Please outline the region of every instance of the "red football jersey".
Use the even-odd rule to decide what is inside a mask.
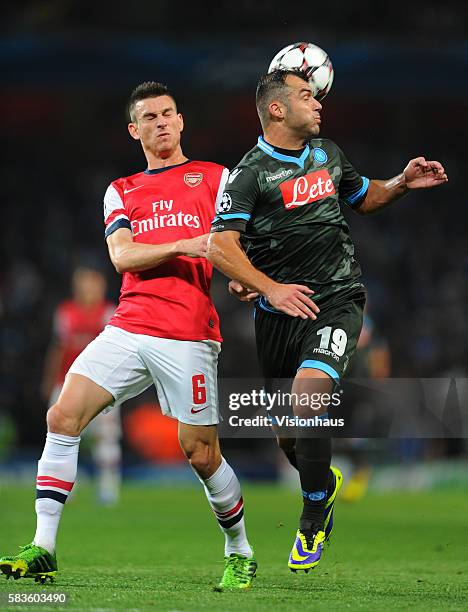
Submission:
[[[217,201],[221,198],[228,175],[228,170],[218,164],[190,160],[184,163],[156,170],[149,170],[114,181],[107,189],[104,200],[104,216],[106,228],[106,238],[118,228],[127,227],[132,230],[134,242],[150,244],[163,244],[196,237],[210,232]],[[141,272],[124,272],[119,304],[110,323],[131,332],[179,340],[194,341],[208,339],[221,341],[218,316],[210,296],[210,287],[213,269],[211,264],[204,258],[192,258],[181,256],[170,260],[152,269]]]
[[[56,384],[63,384],[65,376],[73,362],[83,350],[103,329],[110,319],[115,309],[115,305],[107,300],[90,307],[86,307],[73,300],[68,300],[61,303],[57,308],[54,317],[54,332],[57,340],[63,349],[62,358]]]

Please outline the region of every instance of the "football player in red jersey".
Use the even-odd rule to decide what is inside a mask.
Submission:
[[[104,200],[105,234],[111,259],[117,271],[123,275],[119,304],[107,327],[77,358],[69,370],[59,397],[47,414],[48,433],[43,453],[38,465],[36,510],[37,528],[33,542],[15,556],[0,558],[0,571],[16,577],[53,578],[57,570],[55,551],[56,535],[63,506],[75,480],[81,431],[104,409],[135,396],[155,383],[162,411],[178,420],[181,446],[200,481],[225,537],[225,569],[219,588],[243,589],[250,586],[256,571],[256,563],[245,531],[243,502],[239,480],[220,452],[216,426],[219,421],[217,390],[217,363],[220,344],[219,321],[209,293],[213,266],[205,259],[208,234],[217,203],[222,195],[229,171],[218,164],[190,160],[183,154],[180,142],[184,122],[173,97],[164,85],[152,81],[140,85],[132,92],[128,106],[130,135],[141,143],[147,163],[146,171],[114,181],[108,188]]]
[[[61,302],[57,307],[54,314],[53,337],[46,355],[41,390],[44,398],[50,406],[56,402],[59,396],[67,373],[71,365],[88,344],[104,329],[115,309],[115,304],[105,299],[107,283],[104,275],[99,270],[89,267],[80,266],[74,272],[72,278],[72,298]],[[114,410],[97,416],[87,429],[92,439],[92,452],[98,475],[98,501],[104,504],[112,504],[118,501],[120,489],[121,437],[120,411],[117,405]]]

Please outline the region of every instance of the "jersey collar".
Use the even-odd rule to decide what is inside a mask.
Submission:
[[[148,175],[157,174],[170,170],[177,167],[182,166],[191,162],[190,158],[184,162],[177,164],[156,169],[147,169],[143,172]]]
[[[310,148],[308,144],[305,147],[300,157],[296,157],[287,155],[280,153],[271,145],[266,142],[262,136],[259,136],[258,140],[257,145],[260,149],[272,157],[278,160],[296,164],[304,170],[304,163],[310,152]]]

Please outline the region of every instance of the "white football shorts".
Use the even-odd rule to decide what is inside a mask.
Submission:
[[[138,395],[154,383],[162,413],[184,423],[192,425],[213,425],[219,422],[217,378],[217,366],[220,343],[212,340],[192,341],[182,341],[132,333],[108,324],[101,334],[86,347],[71,366],[69,373],[79,374],[88,378],[112,394],[115,404],[120,404],[129,399]]]

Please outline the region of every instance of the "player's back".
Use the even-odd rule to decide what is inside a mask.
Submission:
[[[131,229],[134,242],[150,244],[164,244],[197,237],[209,233],[217,199],[222,194],[222,178],[227,176],[227,170],[215,163],[189,160],[185,163],[156,170],[149,170],[116,180],[109,187],[105,195],[104,210],[107,238],[114,230],[124,227]],[[212,275],[212,265],[204,258],[194,258],[178,256],[152,269],[140,272],[124,272],[119,305],[110,323],[131,332],[183,340],[220,339],[219,320],[209,293]]]

